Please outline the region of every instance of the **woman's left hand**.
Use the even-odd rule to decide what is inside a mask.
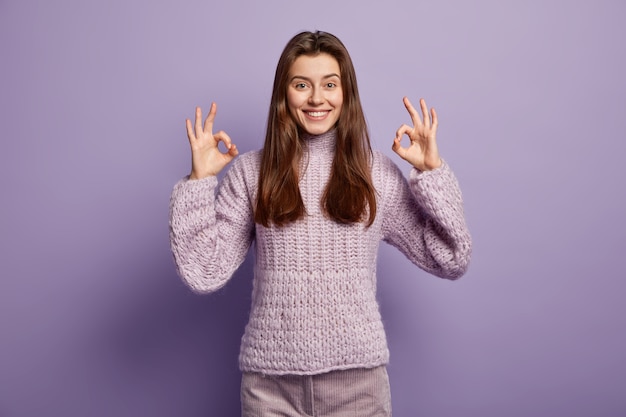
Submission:
[[[413,127],[404,124],[397,130],[392,149],[395,152],[402,158],[421,171],[426,171],[438,168],[443,164],[439,154],[436,141],[436,133],[438,124],[437,115],[434,108],[431,108],[430,114],[424,99],[420,99],[420,105],[424,120],[412,105],[407,97],[404,97],[403,102],[412,119]],[[410,143],[408,147],[402,147],[401,142],[402,138],[405,134],[409,137]]]

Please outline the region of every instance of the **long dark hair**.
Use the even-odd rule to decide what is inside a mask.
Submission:
[[[321,203],[323,210],[329,218],[344,224],[360,222],[367,218],[367,227],[373,223],[376,213],[375,191],[371,177],[371,159],[372,153],[368,131],[358,92],[355,70],[347,50],[341,41],[332,34],[318,31],[300,33],[289,41],[283,51],[277,65],[259,174],[259,184],[254,221],[267,227],[271,224],[281,226],[304,217],[306,212],[299,188],[299,163],[303,150],[299,129],[287,106],[287,89],[290,69],[295,60],[302,55],[315,56],[321,53],[329,54],[336,59],[339,65],[343,97],[343,106],[336,128],[336,144],[330,179],[325,189]]]

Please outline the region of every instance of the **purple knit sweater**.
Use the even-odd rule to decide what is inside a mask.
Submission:
[[[343,225],[328,219],[321,210],[321,197],[329,176],[336,134],[330,133],[307,138],[300,187],[307,214],[302,219],[282,227],[264,227],[253,222],[253,210],[256,197],[260,158],[259,151],[244,154],[237,158],[219,185],[215,177],[194,180],[182,179],[173,189],[170,208],[170,231],[171,245],[179,275],[196,292],[203,293],[215,291],[224,285],[243,261],[253,241],[256,256],[250,317],[242,339],[239,362],[241,370],[269,374],[315,374],[339,369],[376,367],[388,363],[389,354],[384,330],[376,298],[376,261],[379,242],[384,240],[396,247],[423,270],[444,278],[456,279],[466,271],[470,257],[471,241],[464,219],[461,195],[456,179],[446,163],[438,169],[426,172],[412,169],[408,183],[394,163],[380,152],[374,152],[372,176],[377,193],[377,217],[369,228],[363,224]]]

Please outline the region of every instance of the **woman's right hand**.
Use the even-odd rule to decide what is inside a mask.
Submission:
[[[212,130],[217,108],[216,104],[212,103],[209,113],[203,125],[202,124],[202,112],[200,107],[196,108],[195,123],[194,127],[189,119],[186,120],[186,127],[192,153],[192,169],[189,179],[199,179],[211,176],[217,175],[232,159],[238,155],[238,151],[228,135],[222,131],[213,134]],[[225,153],[218,148],[219,141],[223,142],[227,149]]]

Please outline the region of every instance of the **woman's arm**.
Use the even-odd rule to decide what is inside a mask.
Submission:
[[[386,157],[382,167],[386,173],[384,200],[382,205],[383,227],[383,239],[400,250],[412,262],[426,271],[440,277],[451,279],[459,278],[466,272],[470,259],[472,242],[465,220],[461,193],[456,178],[447,163],[443,162],[440,168],[424,172],[412,169],[407,182],[397,166]]]
[[[472,242],[465,220],[462,197],[458,182],[450,168],[439,156],[436,140],[436,132],[438,124],[437,115],[434,109],[429,112],[423,98],[420,102],[423,120],[406,97],[404,103],[412,119],[414,126],[403,125],[397,130],[392,149],[414,167],[411,171],[408,183],[394,164],[389,160],[387,169],[389,173],[386,189],[388,198],[385,203],[383,229],[384,239],[401,250],[411,261],[427,271],[441,277],[455,279],[464,274],[468,267],[470,259]],[[405,149],[399,145],[404,134],[410,137],[411,143]]]
[[[201,123],[202,116],[200,108],[196,109],[195,130],[188,119],[186,123],[187,131],[192,153],[192,171],[190,175],[177,183],[172,193],[170,201],[170,217],[169,222],[171,247],[178,273],[185,282],[196,292],[211,292],[223,286],[243,261],[253,238],[254,228],[251,211],[251,206],[245,180],[245,165],[238,161],[223,179],[216,196],[218,181],[215,175],[225,167],[238,153],[235,146],[224,132],[212,133],[216,111],[216,107],[213,103],[203,127]],[[228,150],[224,153],[217,148],[219,141],[223,141]]]
[[[244,176],[244,162],[251,160],[247,154],[236,161],[219,185],[216,177],[211,176],[198,180],[183,179],[174,187],[170,202],[170,243],[178,273],[185,282],[196,292],[202,293],[215,291],[224,285],[243,261],[254,238],[254,226],[251,203]]]

